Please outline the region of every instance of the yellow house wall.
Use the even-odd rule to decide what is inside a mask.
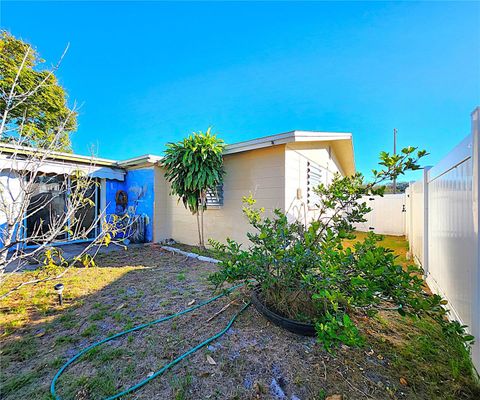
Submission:
[[[257,201],[257,206],[265,208],[267,214],[276,208],[285,209],[285,144],[272,147],[228,155],[225,155],[224,162],[226,173],[224,179],[224,205],[217,209],[206,209],[204,217],[205,237],[225,242],[225,238],[229,237],[244,244],[248,241],[245,234],[248,230],[249,226],[242,212],[242,196],[247,196],[251,192]],[[198,237],[196,219],[182,204],[177,202],[178,196],[170,196],[170,187],[164,176],[164,170],[157,166],[155,170],[155,186],[156,190],[154,240],[158,242],[170,238],[188,244],[198,244]]]
[[[317,216],[316,208],[309,208],[307,204],[307,162],[310,161],[319,165],[323,170],[322,178],[322,183],[327,184],[331,181],[335,173],[343,173],[336,156],[329,142],[301,142],[286,145],[285,156],[286,175],[285,178],[285,199],[286,211],[290,220],[299,220],[307,223]],[[297,198],[298,193],[297,188],[299,190],[301,198]]]

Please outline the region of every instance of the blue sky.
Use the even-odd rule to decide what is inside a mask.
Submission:
[[[204,130],[211,125],[228,143],[293,130],[349,131],[353,133],[357,168],[365,173],[376,166],[378,152],[392,149],[392,129],[399,130],[399,146],[413,145],[425,148],[431,153],[425,164],[434,164],[470,131],[470,113],[480,102],[480,3],[402,2],[242,3],[86,2],[15,2],[1,1],[1,27],[33,44],[49,63],[55,62],[69,41],[70,49],[58,74],[72,101],[81,102],[78,131],[73,135],[74,151],[88,155],[90,145],[96,145],[99,157],[123,159],[147,153],[161,154],[165,142],[177,140],[195,130]]]

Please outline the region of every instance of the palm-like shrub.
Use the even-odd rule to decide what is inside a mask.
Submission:
[[[193,133],[182,141],[167,144],[162,164],[166,171],[165,175],[171,186],[171,194],[179,196],[186,208],[196,215],[200,248],[205,246],[203,222],[204,211],[206,206],[207,191],[216,189],[223,181],[224,170],[223,165],[223,151],[225,147],[224,142],[211,132],[210,128],[205,132]]]

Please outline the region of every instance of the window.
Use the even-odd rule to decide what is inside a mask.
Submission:
[[[223,185],[219,185],[214,189],[210,189],[207,191],[207,195],[206,202],[207,208],[211,206],[215,206],[218,207],[223,206]]]
[[[314,188],[315,188],[322,183],[322,178],[323,176],[322,169],[319,165],[309,161],[307,163],[307,204],[310,209],[314,208],[318,208],[319,196],[314,192]]]

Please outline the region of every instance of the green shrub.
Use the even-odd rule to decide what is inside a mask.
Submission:
[[[215,249],[226,253],[226,258],[220,265],[220,271],[210,276],[210,280],[219,287],[224,283],[243,281],[251,286],[258,286],[260,297],[269,308],[286,317],[315,323],[319,341],[328,349],[343,343],[350,345],[360,345],[362,340],[354,321],[357,314],[370,316],[383,308],[396,309],[399,314],[415,316],[430,315],[447,328],[455,331],[468,341],[472,338],[464,336],[463,329],[454,328],[444,321],[446,312],[442,306],[447,303],[439,296],[425,294],[421,268],[412,265],[405,269],[397,262],[392,250],[379,246],[380,236],[371,233],[362,241],[355,244],[353,248],[344,246],[344,240],[354,238],[354,223],[365,221],[365,214],[370,211],[366,203],[359,201],[363,195],[383,195],[384,187],[379,185],[383,181],[394,178],[408,170],[419,169],[418,160],[426,154],[423,150],[412,156],[417,149],[410,147],[402,150],[402,154],[392,156],[382,152],[380,164],[385,168],[380,171],[373,171],[374,181],[367,184],[360,173],[349,177],[335,176],[329,186],[321,185],[315,189],[319,198],[318,217],[307,226],[297,221],[289,221],[288,217],[279,210],[275,210],[272,216],[264,216],[264,210],[255,207],[255,201],[251,196],[244,198],[244,213],[253,229],[247,236],[251,245],[246,249],[233,240],[227,239],[226,244],[210,241]]]

